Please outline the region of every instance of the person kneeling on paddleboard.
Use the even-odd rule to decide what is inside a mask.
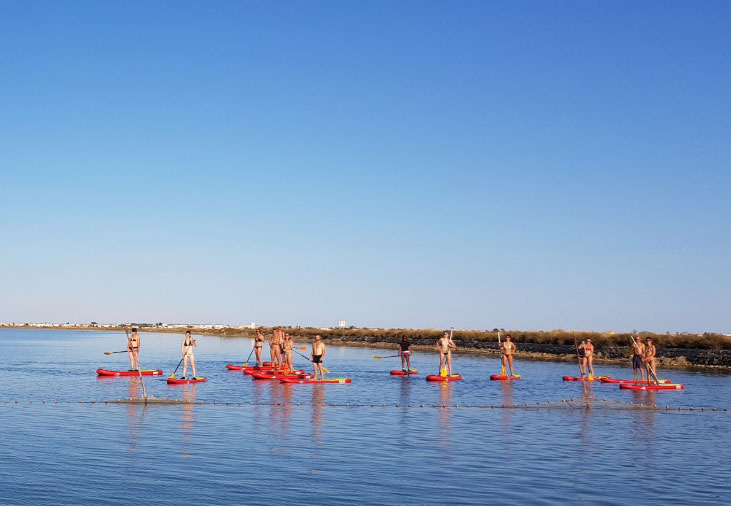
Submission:
[[[322,367],[322,363],[326,352],[326,347],[320,335],[316,335],[312,347],[312,351],[310,356],[310,360],[313,364],[314,370],[314,379],[317,380],[318,378],[318,370],[319,372],[319,378],[324,381],[325,377],[325,374]]]
[[[445,331],[442,338],[437,341],[436,346],[440,353],[440,363],[439,370],[441,375],[446,365],[448,377],[453,375],[452,366],[451,351],[457,348],[451,338],[450,332]]]
[[[197,378],[197,373],[195,363],[194,348],[197,344],[195,339],[192,336],[190,331],[186,331],[185,336],[181,344],[181,351],[183,362],[183,373],[182,378],[185,379],[187,371],[188,361],[190,361],[193,374],[193,379]]]
[[[509,368],[510,372],[510,376],[515,376],[513,369],[513,355],[516,351],[516,347],[512,340],[511,335],[507,335],[504,342],[502,344],[502,352],[503,350],[502,366],[504,371],[506,364]]]
[[[410,344],[407,337],[403,336],[399,345],[399,354],[401,358],[402,366],[402,371],[411,371],[410,363],[410,359],[411,351],[409,351]]]

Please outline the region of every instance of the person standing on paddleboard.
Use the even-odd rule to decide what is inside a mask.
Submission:
[[[254,349],[256,357],[256,365],[260,367],[263,365],[262,357],[262,353],[263,345],[265,338],[263,334],[260,329],[257,329],[256,332],[254,344]]]
[[[127,350],[130,363],[130,370],[140,370],[139,361],[139,352],[141,343],[141,339],[137,332],[137,328],[132,328],[131,333],[128,337],[128,343]]]
[[[643,360],[645,348],[639,337],[632,343],[632,353],[633,351],[632,363],[634,378],[636,380],[638,380],[638,370],[639,372],[639,379],[644,382],[645,378],[646,372],[644,368],[644,360]]]
[[[409,351],[410,344],[406,336],[402,336],[401,341],[399,344],[399,354],[401,358],[402,366],[402,371],[407,371],[411,370],[410,363],[410,359],[411,351]]]
[[[286,369],[290,372],[293,371],[293,342],[290,334],[286,333],[285,332],[282,346],[284,367]]]
[[[656,348],[653,343],[651,338],[647,336],[644,355],[644,359],[645,367],[647,371],[647,380],[649,384],[651,378],[657,378],[656,371],[656,364],[655,360],[656,352]]]
[[[451,357],[452,350],[456,349],[456,346],[452,340],[449,332],[445,331],[442,338],[441,338],[435,343],[440,353],[440,359],[439,374],[441,375],[446,364],[447,370],[447,375],[452,377],[452,355]]]
[[[580,369],[581,377],[584,378],[586,374],[585,359],[585,343],[586,343],[583,339],[577,349],[577,353],[579,358],[579,365]]]
[[[283,332],[281,327],[277,327],[273,332],[272,337],[270,341],[270,351],[272,366],[274,370],[278,370],[281,365],[281,344],[283,337]]]
[[[325,374],[322,367],[322,363],[324,359],[326,348],[325,344],[322,340],[321,335],[316,335],[315,340],[312,345],[312,351],[310,356],[310,360],[313,364],[314,370],[314,379],[317,380],[318,378],[318,370],[319,372],[319,378],[323,380],[325,379]]]
[[[190,331],[186,331],[185,336],[181,343],[181,351],[183,362],[183,369],[182,378],[185,379],[187,371],[188,361],[190,361],[191,367],[193,374],[193,379],[197,378],[197,373],[195,364],[194,349],[197,344]]]
[[[589,378],[592,381],[594,377],[593,363],[594,347],[592,343],[591,339],[586,339],[579,348],[583,347],[583,357],[582,361],[583,365],[583,374],[586,374],[588,366]]]
[[[503,360],[502,366],[504,370],[507,364],[508,368],[509,366],[510,376],[514,376],[513,365],[513,355],[517,350],[515,345],[512,341],[511,335],[507,335],[504,342],[502,344]]]

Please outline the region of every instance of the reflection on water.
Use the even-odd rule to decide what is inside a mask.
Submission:
[[[451,443],[451,411],[453,382],[447,381],[439,382],[440,393],[439,397],[440,401],[439,415],[440,433],[439,444],[448,454]]]
[[[143,404],[135,404],[129,403],[126,408],[127,414],[127,428],[129,443],[129,451],[133,454],[137,454],[139,440],[142,429],[147,406]],[[139,398],[141,390],[139,382],[137,378],[130,378],[128,382],[128,394],[129,398]]]
[[[182,456],[185,458],[190,458],[195,418],[194,417],[194,406],[197,383],[182,385],[182,400],[188,404],[182,404],[181,421],[181,438],[182,442],[181,447]]]
[[[502,406],[512,406],[515,404],[514,397],[514,381],[500,381]],[[513,411],[512,409],[502,409],[501,419],[504,432],[508,432],[511,430],[511,426]]]
[[[323,445],[322,429],[323,425],[323,418],[325,399],[325,384],[312,384],[312,442],[315,449],[314,455],[318,458],[320,458]]]

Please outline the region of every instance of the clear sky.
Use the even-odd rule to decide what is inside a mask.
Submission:
[[[123,321],[334,325],[340,318],[355,326],[688,331],[731,331],[731,3],[674,1],[367,1],[1,1],[0,12],[0,321]]]

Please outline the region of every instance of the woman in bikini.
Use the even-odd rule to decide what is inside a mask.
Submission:
[[[265,340],[264,336],[261,330],[257,329],[254,344],[254,349],[256,357],[256,365],[260,367],[263,365],[262,357],[261,356],[262,352],[263,344]]]
[[[411,371],[410,363],[410,359],[411,351],[409,350],[410,344],[407,337],[403,336],[399,345],[399,354],[401,358],[402,366],[402,371]]]
[[[196,340],[192,336],[190,331],[186,331],[185,336],[181,344],[181,351],[183,359],[183,378],[186,377],[188,362],[190,361],[191,368],[193,373],[193,378],[197,378],[197,373],[195,364],[194,349],[196,345]]]
[[[289,372],[293,372],[293,342],[290,334],[285,333],[283,342],[282,347],[283,351],[283,355],[284,368]]]
[[[127,350],[130,363],[130,370],[139,370],[139,352],[141,341],[140,337],[137,333],[137,328],[131,328],[131,335],[128,335],[128,343]]]

